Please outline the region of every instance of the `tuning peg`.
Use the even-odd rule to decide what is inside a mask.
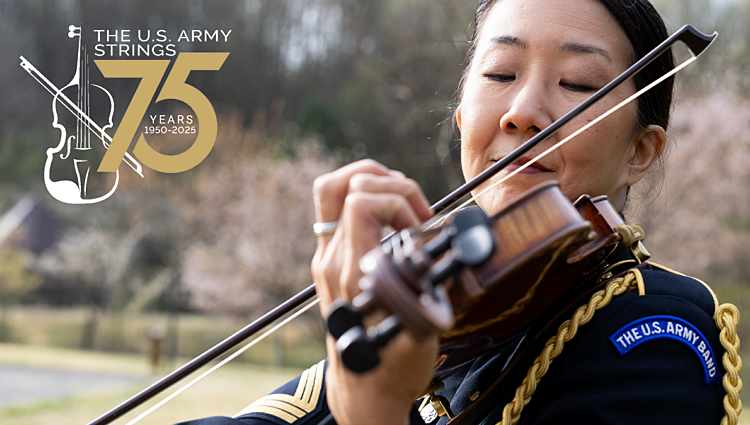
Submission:
[[[368,329],[366,334],[362,326],[356,326],[351,328],[342,335],[335,344],[340,357],[345,366],[350,370],[356,373],[363,373],[375,367],[379,364],[380,360],[378,349],[388,343],[402,328],[398,317],[392,315],[385,319],[376,326]]]
[[[378,352],[366,335],[363,327],[359,326],[355,326],[346,331],[338,340],[336,344],[337,351],[344,365],[350,370],[357,373],[362,373],[371,369],[378,365],[380,360]]]
[[[452,249],[455,254],[455,258],[464,266],[473,267],[481,264],[488,260],[494,251],[495,245],[495,240],[491,228],[487,225],[476,225],[458,235],[452,242]]]
[[[354,327],[363,327],[362,315],[350,304],[342,299],[335,299],[330,306],[330,312],[327,319],[327,325],[329,333],[336,339],[339,339],[345,332]]]
[[[473,227],[482,225],[486,226],[489,225],[489,219],[481,209],[477,208],[468,208],[457,213],[449,225],[444,226],[440,234],[436,236],[425,244],[424,249],[432,258],[436,258],[451,248],[452,239],[461,233]]]
[[[477,266],[488,260],[494,251],[495,245],[495,240],[491,228],[487,225],[476,225],[464,230],[452,239],[451,244],[451,251],[431,268],[427,276],[430,282],[434,285],[442,282],[450,276],[466,266],[472,267]]]
[[[425,244],[424,249],[429,256],[434,259],[449,249],[451,241],[458,232],[455,226],[447,226],[442,229],[440,233]]]
[[[477,225],[489,225],[490,221],[484,211],[477,207],[473,207],[462,210],[456,214],[451,224],[456,227],[459,232],[461,232]]]
[[[73,38],[77,36],[80,36],[80,33],[81,27],[78,27],[74,25],[70,25],[68,29],[69,30],[68,35],[69,38]],[[78,33],[75,32],[78,31]]]

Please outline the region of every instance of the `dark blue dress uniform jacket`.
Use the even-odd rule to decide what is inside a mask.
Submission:
[[[521,416],[520,425],[605,424],[719,424],[724,413],[722,402],[725,393],[721,383],[723,350],[713,315],[717,305],[716,297],[702,282],[655,265],[640,270],[645,282],[645,296],[633,290],[613,299],[609,305],[595,314],[591,322],[579,328],[578,335],[566,344],[560,356],[553,361]],[[187,422],[182,425],[277,425],[334,424],[325,401],[324,371],[325,363],[321,362],[296,379],[256,402],[235,418],[216,417]],[[444,381],[446,387],[437,394],[444,397],[452,414],[458,414],[471,403],[470,397],[485,392],[503,370],[525,337],[522,333],[466,365]],[[572,311],[565,314],[538,339],[499,386],[481,400],[461,424],[495,424],[501,420],[503,407],[513,399],[515,391],[550,336],[554,336],[560,323],[571,317]],[[415,407],[411,424],[424,424]],[[449,419],[441,418],[432,424],[445,425]]]

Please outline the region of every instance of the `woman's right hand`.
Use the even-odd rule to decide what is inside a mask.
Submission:
[[[383,226],[388,225],[398,230],[410,227],[419,227],[421,223],[432,216],[427,200],[418,184],[397,171],[391,170],[372,160],[363,160],[316,178],[313,191],[317,222],[339,222],[335,233],[318,237],[318,245],[311,268],[321,302],[321,312],[326,318],[329,304],[335,299],[340,298],[350,301],[360,292],[358,281],[363,275],[359,267],[360,258],[380,243]],[[352,373],[340,362],[335,349],[335,340],[328,334],[326,342],[329,361],[326,378],[328,405],[339,425],[354,424],[407,423],[409,412],[415,399],[420,396],[429,384],[437,351],[437,335],[419,343],[406,331],[401,333],[381,350],[381,362],[374,370],[360,374]],[[381,320],[383,316],[371,320]]]

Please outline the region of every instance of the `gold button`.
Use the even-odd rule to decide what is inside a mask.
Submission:
[[[475,392],[469,396],[470,401],[472,401],[472,402],[478,399],[480,395],[480,392],[478,391],[476,392]]]

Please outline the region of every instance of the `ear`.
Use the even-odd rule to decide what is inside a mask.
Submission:
[[[458,105],[457,109],[456,107],[455,117],[456,121],[459,131],[461,131],[461,125],[462,127],[461,120],[461,105]]]
[[[632,186],[643,178],[651,167],[662,155],[666,146],[667,138],[665,130],[660,126],[653,124],[647,127],[634,142],[630,152],[631,156],[628,160],[626,168],[628,172],[626,179],[626,186]]]

